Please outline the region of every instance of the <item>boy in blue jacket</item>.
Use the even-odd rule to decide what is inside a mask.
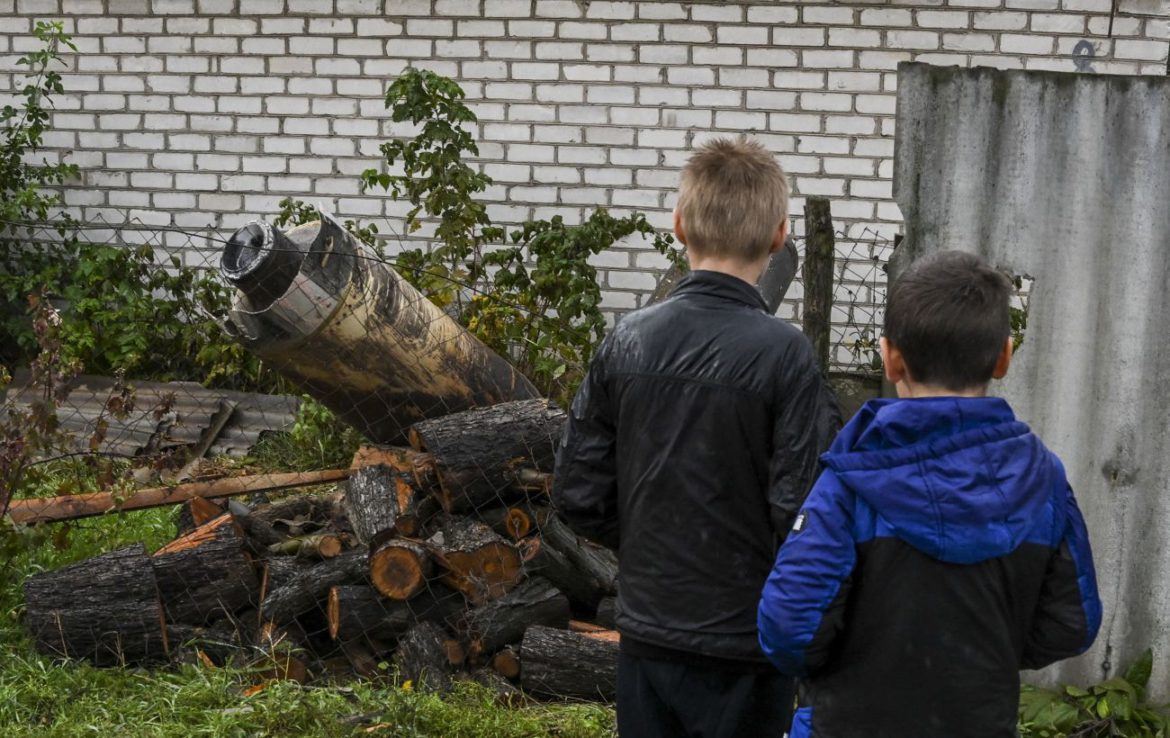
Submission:
[[[1012,356],[1009,309],[1010,281],[976,256],[946,251],[916,263],[894,284],[889,295],[881,347],[887,378],[897,386],[899,398],[870,401],[842,431],[822,460],[825,469],[798,515],[764,588],[757,617],[762,650],[781,672],[801,678],[791,738],[1011,738],[1016,736],[1020,669],[1034,669],[1080,653],[1092,645],[1102,618],[1086,528],[1061,464],[1002,399],[985,396],[990,379],[1004,377]]]

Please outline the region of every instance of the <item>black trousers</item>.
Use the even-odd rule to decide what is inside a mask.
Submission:
[[[789,728],[794,700],[793,681],[777,672],[744,672],[648,659],[621,652],[617,683],[617,712],[618,730],[620,738],[781,738]]]

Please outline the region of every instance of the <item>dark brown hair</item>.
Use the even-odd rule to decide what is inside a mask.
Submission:
[[[888,342],[900,351],[912,380],[958,391],[986,385],[991,379],[1000,353],[1010,333],[1009,303],[1012,286],[1007,276],[991,267],[980,257],[963,252],[947,251],[928,256],[915,263],[895,281],[888,295],[884,332]]]

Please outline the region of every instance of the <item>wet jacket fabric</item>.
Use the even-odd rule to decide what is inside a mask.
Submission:
[[[844,429],[823,459],[826,468],[803,506],[767,580],[759,607],[760,640],[765,653],[782,672],[802,678],[791,738],[1007,738],[1016,736],[1020,669],[1035,669],[1084,651],[1093,643],[1102,618],[1086,528],[1060,462],[1000,398],[951,398],[870,401]]]
[[[573,403],[557,461],[553,501],[570,525],[582,534],[619,550],[620,566],[617,623],[624,646],[646,656],[672,651],[768,667],[756,638],[756,604],[777,550],[778,534],[787,531],[816,474],[818,460],[840,424],[835,398],[823,380],[807,339],[793,327],[768,314],[760,294],[748,283],[720,272],[697,271],[685,277],[665,301],[626,316],[604,340]]]

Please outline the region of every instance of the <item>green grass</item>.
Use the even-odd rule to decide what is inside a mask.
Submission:
[[[173,736],[336,738],[347,736],[372,736],[466,738],[609,738],[614,735],[612,709],[588,704],[540,705],[516,709],[498,706],[489,692],[473,684],[462,685],[447,698],[405,690],[382,683],[356,681],[348,684],[303,687],[291,682],[276,682],[250,697],[243,692],[256,681],[242,670],[186,666],[176,669],[96,669],[82,662],[62,662],[34,652],[19,622],[23,605],[20,583],[25,577],[139,541],[151,551],[174,537],[176,508],[160,508],[47,527],[39,534],[22,533],[17,539],[0,529],[0,540],[8,540],[7,557],[0,560],[0,734],[7,738],[49,738],[83,736],[163,738]]]

